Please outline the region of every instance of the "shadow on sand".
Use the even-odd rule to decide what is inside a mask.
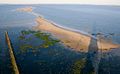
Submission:
[[[98,47],[97,43],[97,39],[95,39],[91,38],[91,39],[88,51],[86,58],[86,62],[84,68],[80,71],[82,71],[81,74],[98,74],[98,70],[100,59],[100,54],[98,50],[99,50]]]

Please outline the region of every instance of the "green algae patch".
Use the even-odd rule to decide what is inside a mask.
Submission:
[[[54,45],[54,44],[59,42],[59,40],[54,39],[49,36],[52,36],[46,33],[38,32],[37,32],[33,34],[35,35],[34,36],[39,39],[43,40],[44,42],[41,46],[45,48],[49,47],[50,46]]]
[[[31,45],[25,44],[21,46],[20,47],[21,51],[23,52],[27,52],[28,47],[30,49],[31,48],[32,50],[33,47]]]
[[[20,41],[21,40],[25,39],[25,37],[23,36],[19,36]]]
[[[83,59],[82,59],[75,61],[72,67],[72,73],[75,74],[81,74],[81,70],[84,68],[86,60],[85,59],[84,57]]]
[[[54,45],[59,42],[60,42],[60,40],[52,38],[52,36],[50,34],[41,32],[42,31],[36,31],[28,30],[25,30],[21,31],[21,33],[19,37],[18,37],[21,43],[20,44],[20,48],[22,52],[26,52],[28,48],[29,49],[36,49],[43,48],[47,48]]]
[[[35,33],[35,31],[29,30],[22,30],[21,33],[23,35],[27,35],[33,33]]]

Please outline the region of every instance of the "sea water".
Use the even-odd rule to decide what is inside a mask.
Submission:
[[[10,62],[7,45],[6,45],[4,32],[7,31],[8,31],[11,41],[13,45],[16,57],[16,61],[18,65],[20,72],[24,74],[39,74],[37,73],[46,74],[51,73],[56,74],[60,73],[61,74],[67,74],[71,72],[71,68],[74,61],[79,59],[84,56],[83,54],[72,51],[68,48],[66,48],[62,45],[57,44],[51,47],[44,49],[39,49],[40,51],[36,53],[35,54],[31,52],[20,54],[18,48],[20,43],[18,39],[18,37],[20,33],[22,30],[31,29],[32,27],[37,25],[35,21],[35,16],[32,15],[25,12],[19,12],[15,11],[16,8],[20,8],[28,6],[33,6],[34,8],[34,12],[39,14],[43,16],[47,19],[52,21],[64,27],[66,27],[80,31],[82,31],[86,32],[90,34],[97,33],[103,33],[104,35],[108,35],[109,33],[113,33],[116,35],[112,36],[113,41],[117,43],[120,43],[120,20],[119,22],[120,16],[120,7],[118,6],[107,6],[87,5],[0,5],[0,62],[0,72],[1,74],[5,74],[12,73],[11,68]],[[103,59],[101,62],[100,68],[106,67],[107,69],[108,67],[110,68],[105,71],[104,69],[100,69],[100,72],[98,73],[106,73],[111,72],[111,74],[115,73],[115,72],[119,74],[120,70],[120,63],[116,61],[120,61],[120,56],[119,54],[120,50],[113,50],[111,53],[116,56],[113,57],[113,55],[110,60]],[[49,51],[53,51],[54,53],[50,55],[49,52]],[[57,54],[59,51],[59,55],[55,56],[56,52]],[[110,62],[109,64],[105,64],[108,62]],[[115,66],[114,64],[118,63]],[[113,65],[109,65],[110,64],[111,64]]]

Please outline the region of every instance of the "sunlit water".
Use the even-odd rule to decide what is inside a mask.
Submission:
[[[38,49],[40,51],[34,52],[36,53],[31,52],[23,53],[19,53],[19,45],[21,44],[18,39],[19,34],[20,36],[20,31],[24,30],[25,29],[30,29],[34,26],[36,25],[35,18],[35,16],[34,15],[23,12],[16,12],[15,9],[18,8],[25,7],[25,5],[0,5],[0,53],[0,61],[1,59],[0,66],[0,71],[2,74],[6,74],[11,73],[11,68],[9,56],[7,46],[5,42],[5,39],[4,32],[7,30],[11,39],[15,52],[16,57],[19,69],[22,74],[39,74],[37,73],[44,74],[52,73],[56,74],[60,73],[61,74],[66,74],[71,73],[72,65],[76,60],[81,59],[82,56],[83,58],[85,54],[81,53],[77,53],[73,51],[72,51],[68,48],[66,48],[62,45],[58,43],[58,44],[55,45],[48,48]],[[52,21],[62,26],[64,26],[70,28],[87,32],[91,34],[100,32],[106,35],[108,35],[110,33],[115,33],[115,36],[112,36],[113,41],[117,43],[120,43],[120,20],[119,22],[120,16],[120,7],[110,6],[103,6],[75,5],[29,5],[34,7],[34,12],[39,14],[43,16],[47,19]],[[120,50],[113,50],[114,51],[111,51],[112,55],[111,57],[106,55],[105,56],[104,55],[105,59],[101,60],[99,67],[100,67],[99,73],[103,74],[104,73],[105,74],[110,72],[110,74],[119,74],[120,72],[120,63],[117,61],[120,61],[120,56],[119,54]],[[107,70],[103,69],[106,68]]]

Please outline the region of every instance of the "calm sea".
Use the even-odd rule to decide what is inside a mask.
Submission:
[[[74,52],[74,51],[69,50],[69,48],[65,48],[64,46],[57,44],[54,46],[50,47],[46,49],[40,49],[40,51],[35,54],[31,52],[23,54],[19,54],[18,52],[19,50],[18,48],[20,43],[19,43],[18,39],[17,39],[20,33],[20,31],[27,29],[31,29],[32,27],[36,25],[35,18],[36,17],[31,14],[30,14],[23,12],[16,12],[15,9],[18,8],[29,6],[33,6],[34,8],[34,12],[39,14],[43,16],[47,19],[52,21],[64,27],[66,27],[80,31],[82,31],[86,32],[90,34],[97,33],[101,33],[105,35],[109,35],[111,33],[115,33],[113,34],[115,35],[110,37],[114,40],[113,41],[120,44],[120,7],[118,6],[106,6],[88,5],[0,5],[0,73],[2,74],[6,74],[10,73],[12,74],[11,69],[10,61],[9,57],[8,50],[5,40],[4,32],[7,31],[9,32],[9,35],[11,39],[13,46],[14,47],[18,65],[21,73],[24,74],[46,74],[50,73],[55,74],[61,73],[59,74],[67,74],[71,72],[71,69],[73,62],[81,58],[84,54]],[[109,68],[109,71],[113,74],[116,72],[116,74],[119,74],[120,72],[120,63],[115,61],[120,61],[120,50],[114,50],[110,53],[115,56],[109,57],[113,59],[110,60],[108,59],[104,61],[103,60],[100,62],[104,63],[99,67],[101,68],[105,67],[106,69]],[[56,56],[56,57],[52,54],[53,55],[48,54],[49,51],[53,51],[55,53],[53,54],[60,52],[60,55]],[[108,71],[107,69],[105,72],[103,68],[102,71],[100,71],[101,74],[105,74],[109,72]],[[102,65],[108,62],[110,62],[111,66],[107,64],[108,65]],[[118,64],[115,66],[116,62]]]

